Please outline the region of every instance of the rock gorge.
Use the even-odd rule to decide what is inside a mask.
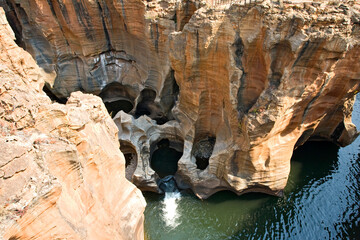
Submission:
[[[47,76],[45,90],[56,101],[62,103],[67,101],[70,109],[88,97],[74,91],[90,93],[101,97],[119,130],[118,139],[126,160],[126,177],[142,190],[159,192],[157,182],[160,177],[152,160],[164,147],[180,157],[174,160],[176,167],[173,171],[179,188],[189,188],[200,198],[206,198],[218,191],[230,190],[238,194],[254,191],[280,195],[287,182],[293,149],[309,140],[327,140],[343,146],[353,141],[358,133],[351,121],[351,112],[355,94],[359,91],[360,69],[360,5],[355,1],[333,2],[284,3],[266,1],[249,4],[226,4],[214,6],[204,1],[181,1],[99,0],[95,1],[77,0],[23,0],[2,0],[1,3],[16,37],[16,43],[30,53]],[[68,115],[69,132],[76,135],[88,129],[82,119],[61,107],[62,116]],[[77,112],[91,115],[92,106],[102,106],[96,97],[83,107],[78,107]],[[116,136],[112,123],[98,112],[107,124],[112,137]],[[100,139],[95,142],[105,148],[108,143]],[[42,114],[44,120],[53,114],[51,110]],[[89,131],[88,141],[94,141],[95,135]],[[160,164],[167,165],[168,161],[160,159]],[[47,106],[62,106],[57,103]]]
[[[45,81],[52,79],[53,75],[47,73],[37,66],[32,56],[14,43],[14,35],[6,20],[4,11],[0,8],[0,135],[0,239],[144,239],[144,211],[146,203],[140,191],[125,178],[125,162],[123,154],[120,152],[117,134],[118,130],[99,97],[76,92],[72,93],[66,104],[52,103],[48,96],[42,91]]]

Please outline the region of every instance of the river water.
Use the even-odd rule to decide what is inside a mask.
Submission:
[[[217,193],[205,201],[198,200],[193,194],[184,192],[180,193],[169,193],[165,196],[152,193],[144,193],[148,205],[145,211],[145,230],[147,240],[180,240],[265,239],[360,239],[360,137],[355,142],[345,148],[339,148],[331,143],[317,142],[309,142],[295,151],[291,163],[291,170],[287,186],[284,191],[284,197],[280,198],[262,194],[252,193],[239,196],[227,191]],[[353,121],[360,129],[360,101],[355,102],[353,116]]]

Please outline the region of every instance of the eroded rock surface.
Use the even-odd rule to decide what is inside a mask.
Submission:
[[[351,108],[354,96],[359,91],[360,67],[359,23],[360,19],[358,3],[352,1],[333,3],[279,4],[266,1],[256,4],[211,7],[204,2],[192,1],[145,1],[135,0],[113,1],[35,1],[29,0],[20,2],[9,0],[5,6],[13,27],[19,37],[17,42],[25,47],[48,73],[57,72],[57,78],[48,84],[53,86],[52,92],[60,98],[67,98],[72,91],[80,90],[101,95],[105,102],[116,102],[115,106],[126,100],[128,114],[112,110],[115,121],[120,131],[119,138],[129,149],[131,156],[136,156],[136,161],[129,160],[128,178],[143,190],[159,191],[156,182],[159,176],[151,168],[151,157],[159,140],[168,139],[171,147],[183,154],[179,161],[176,177],[179,187],[190,188],[201,198],[205,198],[218,191],[228,189],[240,194],[249,191],[260,191],[279,195],[287,182],[293,149],[310,139],[330,140],[340,145],[348,145],[357,135],[356,127],[351,123]]]
[[[0,155],[0,235],[5,239],[138,239],[144,239],[143,224],[145,202],[141,192],[131,183],[125,179],[125,160],[119,148],[116,126],[106,112],[106,108],[99,97],[84,94],[80,92],[72,93],[66,105],[56,103],[52,104],[50,100],[42,90],[44,80],[53,77],[40,69],[30,55],[14,43],[14,35],[7,23],[4,12],[0,7]]]

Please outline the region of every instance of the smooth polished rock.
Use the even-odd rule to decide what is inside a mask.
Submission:
[[[15,44],[13,33],[7,24],[4,11],[0,7],[0,168],[0,238],[11,239],[144,239],[143,214],[146,203],[140,191],[131,183],[125,179],[125,163],[123,154],[120,152],[117,134],[118,130],[113,122],[100,98],[79,92],[72,93],[66,105],[51,102],[42,89],[45,81],[52,77],[38,67],[31,55]]]
[[[105,102],[112,97],[104,94],[111,86],[114,99],[123,99],[133,104],[133,109],[126,114],[120,111],[113,117],[119,129],[119,140],[129,143],[136,153],[138,166],[129,178],[142,190],[160,191],[155,183],[160,177],[151,167],[151,158],[158,142],[166,138],[183,153],[178,163],[178,169],[175,175],[179,187],[190,188],[201,198],[206,198],[218,191],[230,190],[240,194],[250,191],[257,191],[280,195],[287,182],[293,149],[311,139],[331,141],[343,146],[354,140],[358,133],[351,121],[351,108],[355,95],[360,89],[359,3],[353,1],[312,3],[305,4],[289,2],[281,5],[267,1],[256,3],[211,6],[204,1],[157,1],[145,2],[138,0],[110,1],[54,2],[29,0],[20,2],[9,0],[5,6],[19,42],[33,55],[41,67],[48,73],[55,71],[58,75],[54,81],[47,81],[59,98],[68,97],[71,92],[79,90],[101,95]],[[214,144],[201,144],[205,139],[214,139]]]

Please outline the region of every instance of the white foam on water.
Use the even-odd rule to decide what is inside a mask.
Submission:
[[[173,228],[177,227],[180,223],[179,218],[179,214],[177,210],[178,204],[177,202],[181,199],[181,193],[179,192],[166,192],[164,198],[162,202],[163,206],[162,213],[163,219],[165,222],[166,226]]]

